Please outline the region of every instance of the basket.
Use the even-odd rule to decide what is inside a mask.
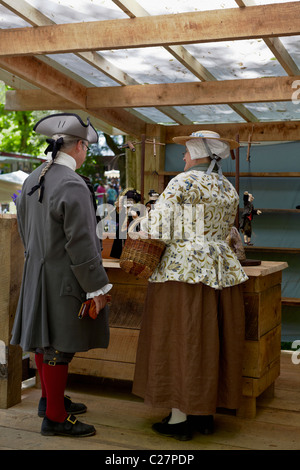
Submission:
[[[132,238],[128,237],[125,243],[120,259],[120,266],[122,270],[129,274],[135,275],[139,278],[148,279],[154,271],[159,263],[165,249],[165,243],[158,239],[144,238]]]

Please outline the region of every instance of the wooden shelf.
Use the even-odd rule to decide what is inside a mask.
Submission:
[[[298,213],[300,214],[300,209],[269,209],[259,208],[262,212],[263,213]],[[240,207],[239,211],[242,212],[243,212],[243,208]]]
[[[287,306],[300,306],[300,298],[289,298],[285,297],[283,298],[282,299],[282,305]]]
[[[239,175],[241,177],[300,177],[300,172],[240,172]],[[235,177],[235,172],[224,172],[225,177],[226,176]]]
[[[300,172],[240,172],[239,175],[241,177],[300,177]],[[174,176],[180,173],[180,171],[159,171],[158,174],[159,175]],[[235,172],[223,172],[223,174],[227,177],[234,177],[236,176]],[[151,172],[145,172],[145,174],[151,174]]]
[[[299,254],[300,252],[300,248],[280,247],[265,247],[253,246],[249,246],[245,245],[245,247],[244,247],[246,252],[269,252],[286,253]]]

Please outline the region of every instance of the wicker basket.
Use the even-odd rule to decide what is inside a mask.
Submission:
[[[130,238],[130,235],[126,240],[120,259],[120,267],[127,273],[132,274],[140,278],[148,279],[154,271],[158,264],[162,256],[165,249],[165,243],[158,239],[144,238]]]
[[[125,243],[120,259],[120,267],[127,273],[132,274],[140,278],[148,279],[156,268],[160,260],[165,249],[165,244],[159,240],[153,239],[134,239],[128,238]]]

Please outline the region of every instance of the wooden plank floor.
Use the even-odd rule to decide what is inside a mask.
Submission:
[[[106,451],[129,450],[189,451],[196,450],[300,450],[300,366],[292,363],[291,354],[283,352],[281,356],[281,374],[275,384],[275,397],[271,399],[258,398],[257,417],[253,419],[242,419],[230,414],[217,414],[215,418],[216,430],[213,435],[207,436],[196,434],[192,441],[180,442],[172,438],[160,437],[151,430],[151,424],[165,416],[169,410],[154,410],[144,405],[142,401],[131,394],[129,384],[98,382],[89,383],[81,377],[72,377],[68,385],[68,391],[73,400],[85,402],[89,409],[80,419],[95,426],[97,430],[96,436],[79,439],[63,437],[45,437],[40,435],[41,419],[37,415],[37,405],[40,395],[40,390],[34,386],[23,389],[21,403],[8,409],[0,409],[0,450],[102,450]]]

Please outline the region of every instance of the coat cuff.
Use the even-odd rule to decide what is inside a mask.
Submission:
[[[85,292],[93,292],[98,290],[102,288],[109,283],[109,281],[105,270],[102,264],[101,256],[97,255],[96,257],[84,263],[77,265],[71,265],[72,271],[80,285]]]

